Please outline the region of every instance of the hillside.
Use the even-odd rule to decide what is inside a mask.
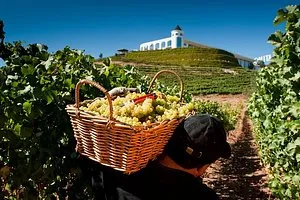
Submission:
[[[235,67],[239,66],[238,62],[234,56],[230,53],[226,51],[220,49],[210,48],[202,48],[191,48],[169,49],[162,50],[142,51],[131,52],[123,56],[116,56],[112,57],[112,61],[119,61],[141,63],[147,64],[166,65],[189,66],[208,67]]]
[[[172,49],[148,51],[143,51],[131,52],[123,56],[114,56],[111,58],[114,63],[122,65],[130,64],[131,65],[135,65],[139,70],[142,73],[152,76],[157,72],[164,69],[172,70],[178,73],[181,77],[185,85],[185,90],[195,95],[204,94],[211,94],[215,93],[224,94],[234,94],[247,93],[251,92],[254,85],[254,79],[256,72],[252,70],[245,69],[238,65],[237,59],[230,53],[223,50],[211,48],[184,48],[182,49]],[[166,75],[168,76],[160,76],[160,80],[165,81],[168,83],[175,83],[176,78]]]

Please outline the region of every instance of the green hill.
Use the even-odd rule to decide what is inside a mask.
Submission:
[[[229,94],[248,93],[252,91],[255,76],[256,72],[252,70],[242,68],[233,54],[223,50],[211,48],[183,48],[181,49],[169,49],[163,50],[143,51],[131,52],[123,56],[112,56],[112,61],[125,63],[134,63],[141,73],[142,73],[152,76],[157,72],[164,69],[172,70],[178,73],[182,78],[185,85],[185,89],[195,95],[202,94],[210,94],[214,93],[225,94]],[[160,76],[160,80],[173,83],[176,78],[166,75],[168,76]]]
[[[130,52],[124,56],[116,56],[112,57],[113,62],[115,60],[119,61],[141,63],[147,64],[166,65],[190,66],[209,67],[214,67],[212,66],[221,67],[231,67],[235,66],[235,67],[239,66],[238,62],[234,55],[226,51],[220,49],[210,48],[182,48],[178,49],[167,49],[163,50],[143,51]]]

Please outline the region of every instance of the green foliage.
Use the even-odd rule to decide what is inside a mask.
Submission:
[[[0,69],[0,86],[1,90],[0,97],[0,171],[1,187],[0,199],[95,199],[95,194],[92,189],[91,173],[97,169],[98,164],[77,154],[75,150],[75,141],[69,118],[65,110],[66,105],[74,102],[74,91],[76,83],[82,79],[89,79],[99,83],[108,90],[118,86],[137,87],[142,91],[147,91],[151,78],[141,74],[134,68],[130,66],[118,67],[111,64],[109,59],[104,59],[104,65],[94,65],[94,59],[80,51],[71,49],[67,47],[52,54],[48,52],[46,45],[34,44],[24,47],[19,41],[13,44],[5,44],[5,53],[3,57],[6,65]],[[172,84],[162,81],[159,77],[152,90],[159,90],[172,95],[179,94],[179,85],[172,76]],[[199,104],[199,111],[214,114],[226,122],[231,123],[231,119],[216,105],[206,107]],[[82,86],[80,93],[80,99],[91,99],[104,95],[98,89],[88,86]],[[188,93],[184,93],[184,101],[189,102],[192,96]]]
[[[216,102],[210,101],[194,101],[195,108],[197,113],[208,114],[212,115],[219,118],[223,123],[226,131],[234,130],[240,113],[241,113],[242,105],[238,106],[237,108],[233,108],[228,104],[223,104],[223,105]]]
[[[263,162],[270,167],[271,177],[270,182],[270,186],[274,194],[281,199],[300,199],[300,125],[300,102],[300,31],[300,6],[288,6],[284,9],[280,9],[274,21],[275,25],[285,21],[285,33],[278,31],[269,37],[269,42],[276,47],[273,52],[274,56],[270,65],[262,69],[257,78],[257,90],[252,96],[248,105],[251,116],[255,124],[255,132],[257,141],[259,145]]]
[[[68,115],[65,111],[65,106],[74,102],[74,89],[77,82],[81,79],[89,79],[98,82],[108,90],[116,86],[121,86],[135,87],[143,83],[143,78],[131,67],[122,68],[111,65],[93,66],[94,59],[80,51],[71,49],[67,47],[53,54],[47,53],[47,46],[36,44],[25,47],[18,43],[5,45],[12,54],[4,60],[7,65],[0,69],[0,86],[1,90],[0,97],[0,140],[1,144],[0,155],[0,163],[2,186],[1,199],[9,196],[22,199],[34,199],[51,197],[55,194],[64,199],[67,195],[70,199],[92,199],[89,180],[85,178],[90,169],[89,164],[82,161],[75,152],[75,142]],[[93,87],[82,87],[81,94],[81,99],[88,98],[93,98],[104,95]]]
[[[185,84],[186,91],[194,95],[218,93],[221,94],[231,94],[250,93],[253,91],[254,79],[256,72],[252,70],[241,68],[233,54],[223,50],[211,48],[202,48],[186,48],[170,49],[146,51],[131,52],[123,56],[118,56],[112,57],[112,61],[120,61],[137,63],[137,67],[142,73],[150,76],[159,71],[165,69],[170,69],[178,73],[182,78]],[[170,82],[170,78],[161,78],[166,82]],[[234,71],[234,73],[228,73],[225,71]]]
[[[165,81],[164,77],[164,73],[163,75],[159,75],[155,81],[151,89],[151,91],[159,91],[164,93],[167,94],[180,97],[180,84],[177,79],[174,75],[169,75],[170,80],[169,81]],[[156,74],[149,74],[147,75],[141,75],[141,81],[137,87],[141,92],[148,92],[149,86],[150,83],[152,79],[152,75],[154,76]],[[182,98],[184,102],[190,102],[192,99],[192,95],[189,91],[183,90]],[[136,72],[137,74],[137,69],[129,65],[127,65],[123,68],[134,70],[131,72]],[[104,62],[105,65],[109,65],[111,61],[108,57]],[[112,86],[115,87],[119,87],[116,84]],[[128,70],[125,74],[126,76],[127,74]],[[112,83],[115,80],[111,80]],[[115,69],[115,65],[111,65],[114,66]]]
[[[183,80],[185,86],[185,90],[193,95],[218,93],[221,94],[233,94],[248,93],[253,91],[254,83],[254,79],[257,72],[252,70],[248,70],[241,67],[234,68],[230,69],[235,73],[226,73],[226,70],[224,68],[214,67],[203,67],[181,66],[138,66],[137,69],[142,73],[146,75],[152,76],[157,72],[164,69],[169,69],[174,71],[178,73]],[[170,76],[162,76],[160,80],[163,82],[174,82],[174,77]]]
[[[131,52],[121,57],[119,56],[112,57],[113,60],[120,60],[130,62],[142,63],[147,64],[168,65],[187,66],[210,67],[239,67],[238,62],[234,55],[226,51],[220,49],[208,48],[203,48],[197,47],[199,48],[189,48],[167,49],[162,50],[142,51]]]

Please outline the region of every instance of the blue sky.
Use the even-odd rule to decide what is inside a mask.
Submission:
[[[274,27],[273,20],[276,15],[277,10],[291,4],[299,4],[300,0],[243,0],[220,0],[214,1],[190,0],[174,1],[153,0],[149,1],[137,0],[128,0],[124,1],[114,0],[103,1],[99,0],[59,0],[44,1],[30,0],[7,0],[0,3],[0,19],[5,21],[6,43],[18,40],[27,43],[41,43],[48,46],[50,53],[63,48],[67,45],[75,49],[85,50],[86,54],[90,54],[97,58],[101,52],[105,57],[113,55],[118,49],[125,48],[131,50],[139,48],[139,44],[145,42],[170,36],[170,31],[179,24],[185,33],[185,37],[189,40],[237,53],[251,58],[272,53],[273,46],[267,43],[268,36],[284,26]]]

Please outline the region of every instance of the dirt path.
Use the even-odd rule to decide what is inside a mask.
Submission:
[[[257,152],[257,147],[254,142],[251,122],[247,116],[246,111],[246,105],[247,97],[243,95],[209,95],[211,96],[197,97],[197,99],[203,99],[220,102],[221,103],[229,103],[234,106],[239,104],[241,102],[243,105],[243,110],[235,130],[230,132],[228,140],[232,148],[232,155],[230,159],[221,159],[211,165],[204,176],[204,181],[208,186],[212,188],[217,192],[221,199],[226,199],[230,200],[237,199],[250,200],[255,199],[260,200],[271,199],[275,199],[271,194],[269,189],[267,187],[267,174],[260,162]]]

